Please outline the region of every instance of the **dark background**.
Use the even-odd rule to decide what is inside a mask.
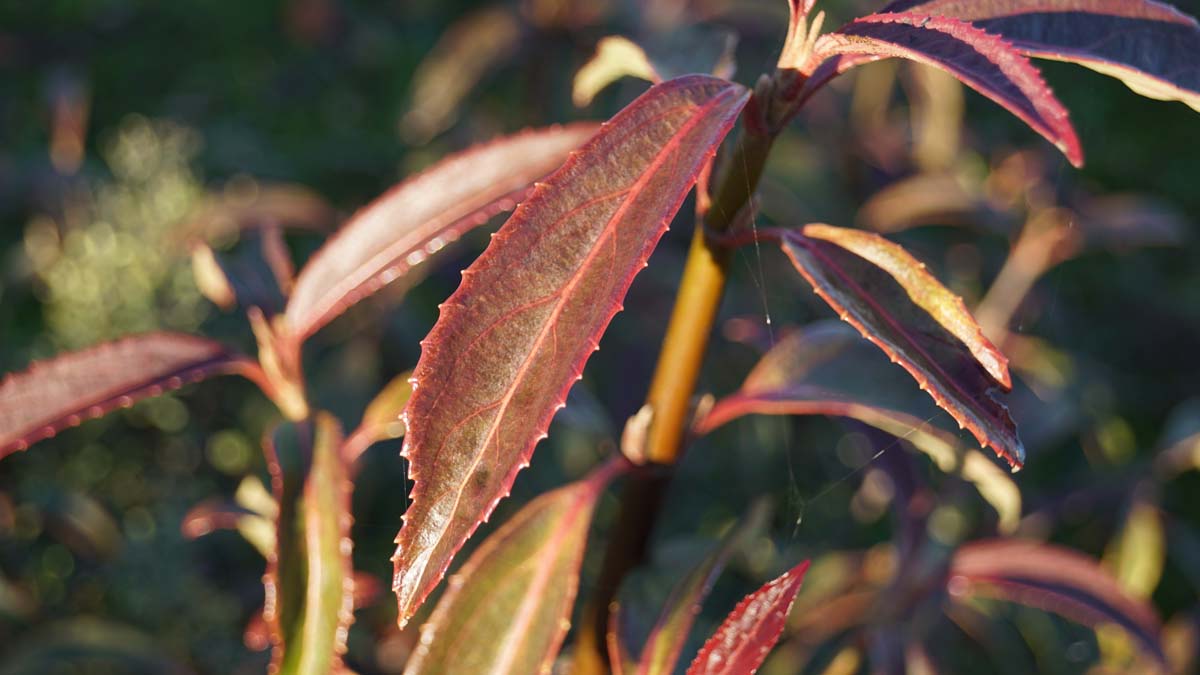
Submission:
[[[262,2],[9,0],[0,5],[0,373],[21,370],[33,359],[155,327],[201,332],[251,351],[254,341],[240,314],[222,314],[195,291],[187,258],[169,236],[206,200],[276,182],[306,186],[346,215],[442,154],[521,128],[611,115],[645,87],[624,79],[583,110],[571,105],[571,79],[603,35],[628,34],[650,45],[721,27],[740,33],[737,80],[749,85],[772,64],[787,25],[784,0],[602,3],[302,0]],[[1106,245],[1066,262],[1042,277],[1017,315],[1013,331],[1048,340],[1069,363],[1067,380],[1051,400],[1036,400],[1020,383],[1012,404],[1030,453],[1026,470],[1016,475],[1026,505],[1021,534],[1057,541],[1097,557],[1106,554],[1137,504],[1148,505],[1167,538],[1133,545],[1161,575],[1150,596],[1160,612],[1195,637],[1200,577],[1200,475],[1194,470],[1164,475],[1149,468],[1159,452],[1200,429],[1200,118],[1185,105],[1142,99],[1118,82],[1066,64],[1046,63],[1045,77],[1071,111],[1088,159],[1077,172],[1031,131],[970,91],[961,163],[980,175],[1005,154],[1024,147],[1048,157],[1047,189],[1057,195],[1137,193],[1165,203],[1183,224],[1171,246]],[[188,509],[205,498],[231,498],[244,476],[266,476],[257,440],[277,415],[251,385],[220,378],[62,434],[0,464],[0,673],[170,672],[247,673],[263,671],[268,657],[243,646],[243,630],[261,606],[263,558],[233,531],[186,541],[178,527]],[[758,494],[773,497],[776,512],[769,534],[723,578],[700,621],[700,636],[744,593],[796,560],[880,546],[892,535],[892,520],[852,505],[872,467],[846,448],[845,427],[817,419],[739,421],[691,449],[672,487],[656,542],[656,560],[636,579],[631,622],[651,622],[657,597]],[[644,397],[690,231],[690,202],[633,289],[563,414],[485,533],[532,496],[583,473]],[[908,172],[904,87],[884,96],[888,133],[901,135],[895,162],[854,120],[850,80],[820,95],[776,147],[764,189],[762,224],[854,223],[860,203]],[[369,398],[394,375],[412,367],[440,303],[487,241],[481,231],[443,254],[401,305],[387,292],[355,309],[313,338],[305,352],[312,397],[352,427]],[[355,565],[380,581],[383,591],[353,625],[348,662],[358,673],[399,672],[413,636],[395,631],[389,559],[407,488],[396,441],[371,449],[355,493]],[[971,672],[1074,672],[1121,663],[1090,631],[1041,613],[996,609],[1011,638],[979,659],[961,635],[939,647],[948,663],[971,664]],[[831,316],[774,250],[739,252],[723,314],[776,330]],[[926,227],[896,237],[969,301],[977,300],[1002,263],[1012,234],[970,227]],[[961,520],[960,537],[986,536],[996,525],[980,498],[911,456]],[[720,393],[732,391],[756,360],[755,350],[717,335],[702,388]],[[441,36],[472,24],[475,56],[445,63],[425,90],[415,75]],[[819,671],[839,649],[835,644],[803,657],[779,656],[772,672]],[[299,262],[321,243],[314,233],[291,233],[287,241]],[[462,85],[464,92],[451,114],[429,113],[429,101]],[[837,1],[826,7],[837,20],[878,7]],[[671,8],[678,3],[704,23],[686,29]],[[598,518],[604,533],[616,507],[609,497]],[[587,560],[583,590],[598,564],[597,546]],[[224,236],[218,247],[237,250],[236,237]]]

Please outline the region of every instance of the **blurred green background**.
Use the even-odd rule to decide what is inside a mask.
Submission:
[[[304,186],[345,217],[401,178],[454,150],[523,127],[610,116],[645,87],[625,79],[580,110],[571,103],[571,79],[603,36],[622,33],[684,60],[728,31],[738,35],[736,79],[749,85],[772,64],[786,28],[785,0],[434,1],[277,0],[266,2],[111,0],[9,0],[0,5],[0,373],[22,370],[33,360],[129,333],[161,328],[204,333],[251,352],[254,343],[243,316],[220,311],[197,291],[184,238],[205,208],[216,223],[278,184]],[[1127,522],[1164,534],[1132,544],[1142,583],[1162,615],[1195,640],[1200,578],[1200,214],[1200,116],[1181,104],[1142,99],[1117,82],[1074,66],[1050,63],[1045,76],[1071,111],[1088,159],[1077,172],[1029,130],[977,94],[966,93],[966,128],[943,165],[981,183],[1019,149],[1041,159],[1037,193],[1048,203],[1080,203],[1080,195],[1138,194],[1167,233],[1148,246],[1132,225],[1047,272],[1018,307],[1009,328],[1050,345],[1051,379],[1019,384],[1011,402],[1030,454],[1026,470],[1015,476],[1025,501],[1020,534],[1060,542],[1098,557],[1113,549]],[[0,673],[262,673],[269,657],[243,643],[262,603],[262,557],[234,531],[188,540],[179,531],[185,512],[204,499],[230,499],[246,476],[266,477],[258,440],[278,414],[241,380],[219,379],[153,400],[65,433],[0,463]],[[632,581],[631,622],[648,623],[673,579],[760,493],[775,498],[773,527],[718,585],[696,632],[703,636],[737,598],[797,559],[885,545],[895,528],[869,486],[879,478],[840,425],[819,419],[741,421],[694,445],[671,488],[650,564]],[[913,76],[875,64],[820,95],[777,146],[763,189],[760,225],[865,224],[859,207],[886,187],[924,169],[913,155]],[[690,232],[690,204],[638,280],[564,412],[484,534],[532,496],[583,473],[642,403]],[[386,291],[338,320],[309,343],[305,364],[315,401],[353,427],[365,403],[391,377],[413,366],[437,309],[488,237],[480,231],[440,256],[402,305]],[[355,561],[383,589],[353,626],[347,664],[361,673],[400,672],[414,635],[395,631],[389,559],[407,488],[396,441],[371,449],[355,491]],[[734,390],[758,356],[737,334],[777,338],[776,331],[831,316],[774,250],[739,252],[733,281],[702,387],[720,394]],[[1131,666],[1085,629],[1034,612],[996,610],[1017,634],[976,660],[965,637],[938,646],[946,663],[970,664],[971,672],[1074,672]],[[941,227],[938,218],[896,236],[970,303],[979,300],[1000,268],[1016,229],[1004,219],[974,227]],[[954,541],[994,533],[996,524],[979,497],[912,456],[947,508],[940,521]],[[841,649],[836,639],[811,649],[788,637],[770,672],[821,672]],[[203,229],[222,256],[253,255],[234,227]],[[289,231],[288,245],[299,263],[320,244],[314,231]],[[830,1],[828,26],[879,5]],[[598,531],[604,534],[616,507],[613,497],[601,508]],[[584,588],[600,563],[595,546],[586,563]],[[1168,449],[1182,464],[1161,469]]]

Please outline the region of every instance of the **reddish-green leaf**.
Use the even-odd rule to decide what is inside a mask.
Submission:
[[[279,511],[276,523],[276,545],[268,561],[264,614],[270,626],[275,647],[272,670],[283,675],[322,675],[339,670],[353,613],[354,582],[351,564],[350,515],[350,485],[345,464],[339,452],[342,431],[331,415],[318,414],[315,426],[307,423],[281,425],[265,448]]]
[[[578,584],[578,578],[594,506],[608,481],[627,465],[620,459],[614,459],[584,479],[534,499],[481,544],[460,571],[450,578],[447,589],[427,623],[421,627],[421,639],[406,668],[406,675],[446,673],[547,673],[565,637]]]
[[[572,151],[594,133],[597,127],[589,122],[522,132],[452,155],[417,176],[407,179],[360,211],[312,257],[297,278],[286,313],[289,328],[299,340],[311,335],[350,306],[398,278],[467,231],[487,221],[493,215],[510,209],[525,195],[530,184],[557,168]]]
[[[1037,69],[1025,57],[1002,39],[957,19],[913,13],[870,14],[818,39],[814,51],[814,63],[832,58],[837,59],[833,67],[839,72],[877,58],[899,57],[941,68],[1011,112],[1062,150],[1074,165],[1083,164],[1082,150],[1066,110],[1046,85]],[[824,73],[814,79],[825,79],[829,75]]]
[[[688,669],[688,675],[753,675],[782,634],[789,613],[799,591],[810,562],[804,561],[762,587],[742,600],[705,644]]]
[[[33,364],[28,370],[7,376],[0,385],[0,458],[88,419],[97,418],[118,407],[128,407],[140,399],[155,396],[216,374],[239,373],[262,383],[256,364],[213,341],[183,334],[167,333],[148,333],[100,345]]]
[[[1159,620],[1151,606],[1125,592],[1117,581],[1095,561],[1069,549],[1035,542],[1012,539],[995,539],[973,542],[962,547],[955,553],[949,573],[947,587],[951,597],[959,599],[975,595],[1003,599],[1050,611],[1089,626],[1111,623],[1121,626],[1150,654],[1163,662]]]
[[[1200,69],[1195,58],[1200,52],[1200,28],[1195,19],[1168,5],[1148,0],[983,0],[976,2],[957,0],[900,0],[889,5],[884,11],[951,17],[970,22],[1011,42],[1018,51],[1031,56],[1077,63],[1122,80],[1136,92],[1153,98],[1182,101],[1200,111]]]
[[[761,501],[747,516],[727,533],[716,550],[690,571],[671,592],[642,650],[637,670],[638,675],[669,675],[674,671],[702,603],[731,556],[743,548],[762,529],[769,511]]]
[[[917,380],[918,384],[962,426],[971,431],[981,445],[990,446],[1016,469],[1024,462],[1024,450],[1006,407],[995,398],[995,389],[1012,387],[1006,359],[984,336],[962,301],[927,272],[922,264],[896,244],[874,234],[822,225],[807,225],[800,231],[787,231],[782,238],[783,249],[806,279],[829,305]]]
[[[632,282],[680,206],[704,162],[710,158],[747,100],[748,92],[738,85],[706,76],[688,76],[657,85],[621,112],[529,198],[499,231],[486,251],[463,275],[462,284],[443,306],[439,320],[422,344],[423,354],[414,372],[414,392],[405,413],[408,430],[404,449],[415,484],[394,558],[401,624],[407,620],[443,575],[453,555],[506,492],[564,400]]]

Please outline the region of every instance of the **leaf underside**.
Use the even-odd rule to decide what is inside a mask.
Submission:
[[[1022,499],[1015,482],[982,453],[964,447],[957,436],[931,424],[926,409],[914,410],[909,396],[888,396],[908,390],[911,385],[908,380],[894,382],[883,355],[846,324],[821,322],[786,335],[763,356],[738,391],[717,401],[693,426],[693,433],[705,434],[744,415],[815,415],[849,417],[907,442],[930,457],[942,472],[955,473],[975,485],[982,496],[995,508],[1000,518],[997,528],[1003,533],[1013,532],[1019,523]]]
[[[1013,539],[996,539],[972,542],[955,551],[948,577],[948,586],[952,599],[978,595],[1011,601],[1052,612],[1090,626],[1106,623],[1115,623],[1127,631],[1147,653],[1165,663],[1160,636],[1159,620],[1149,604],[1126,593],[1115,579],[1095,561],[1069,549],[1051,545]]]
[[[835,32],[824,35],[817,41],[814,52],[818,59],[834,59],[831,67],[838,73],[874,59],[896,57],[913,60],[942,69],[1011,112],[1056,146],[1078,167],[1083,161],[1082,149],[1065,109],[1027,58],[1002,39],[959,19],[911,13],[875,14],[852,21]],[[823,71],[812,79],[824,81],[833,74]]]
[[[612,119],[519,207],[478,260],[464,274],[460,288],[442,305],[440,317],[422,345],[422,356],[414,371],[414,391],[405,413],[407,432],[403,453],[409,460],[414,489],[397,542],[394,584],[403,625],[442,577],[453,555],[505,494],[563,402],[628,289],[681,204],[703,164],[712,155],[747,100],[748,92],[738,85],[706,76],[687,76],[655,86]]]
[[[421,639],[406,667],[406,675],[445,673],[547,673],[565,638],[578,583],[578,578],[594,506],[608,481],[625,465],[618,459],[599,468],[584,479],[543,495],[530,502],[481,544],[462,568],[450,578],[447,588],[428,622],[421,627]]]
[[[400,183],[353,216],[312,258],[298,276],[286,313],[289,330],[299,339],[305,339],[355,303],[403,275],[467,231],[483,223],[496,214],[513,208],[532,183],[555,169],[598,128],[593,123],[578,123],[565,126],[527,131],[492,141],[450,156],[425,171]]]
[[[687,675],[751,675],[756,672],[782,634],[789,614],[794,603],[809,565],[809,561],[804,561],[744,598],[728,616],[701,649],[687,671]]]
[[[989,0],[968,3],[961,0],[900,0],[889,5],[884,11],[945,16],[970,22],[1011,42],[1017,50],[1029,56],[1077,63],[1122,80],[1135,91],[1151,98],[1181,101],[1200,111],[1200,64],[1195,57],[1200,51],[1200,28],[1195,19],[1168,5],[1147,0]]]
[[[354,592],[350,532],[350,483],[346,467],[339,453],[341,430],[331,415],[320,413],[315,424],[282,424],[265,446],[273,488],[280,509],[276,522],[276,545],[269,559],[264,582],[266,593],[264,613],[275,646],[271,670],[282,675],[322,675],[339,670],[349,628],[353,620]]]
[[[0,385],[0,458],[28,448],[30,444],[53,436],[61,430],[101,416],[119,407],[129,407],[135,402],[217,374],[237,373],[253,377],[254,364],[249,360],[230,351],[217,342],[184,334],[159,332],[139,335],[65,354],[34,364],[26,371],[8,375]]]
[[[875,234],[811,224],[800,231],[787,231],[782,238],[782,248],[821,298],[869,340],[881,348],[891,360],[904,368],[928,394],[982,445],[993,449],[1016,469],[1024,463],[1024,450],[1007,409],[996,397],[997,391],[1010,388],[1006,359],[986,340],[958,297],[947,290],[902,248]]]

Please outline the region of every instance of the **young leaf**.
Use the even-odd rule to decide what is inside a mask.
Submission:
[[[669,675],[673,673],[701,605],[730,557],[745,546],[762,528],[769,512],[761,501],[751,511],[742,522],[737,523],[731,531],[725,535],[717,549],[688,573],[672,591],[642,650],[637,675]]]
[[[408,431],[403,449],[416,485],[397,540],[395,585],[403,625],[443,575],[452,557],[509,488],[566,397],[628,289],[681,204],[702,165],[713,153],[745,104],[749,93],[739,85],[705,76],[687,76],[655,86],[616,116],[517,210],[463,277],[461,286],[444,304],[436,325],[422,343],[423,353],[414,372],[414,392],[404,415]]]
[[[1050,611],[1090,626],[1106,623],[1116,623],[1129,633],[1147,653],[1164,663],[1158,618],[1149,604],[1126,593],[1115,579],[1093,560],[1067,548],[1014,539],[994,539],[969,543],[956,551],[949,572],[947,586],[951,597],[957,599],[976,595],[999,598]]]
[[[298,340],[308,337],[353,304],[401,276],[447,244],[494,215],[512,208],[532,183],[558,167],[570,153],[595,132],[596,124],[581,123],[523,132],[478,146],[448,157],[422,173],[400,183],[359,212],[313,256],[298,275],[285,315],[291,332]]]
[[[1018,51],[1030,56],[1076,63],[1122,80],[1137,93],[1156,99],[1181,101],[1200,111],[1200,69],[1195,65],[1196,54],[1200,53],[1200,28],[1195,19],[1168,5],[1148,0],[984,0],[976,3],[957,0],[899,0],[887,6],[884,11],[950,17],[970,22],[1011,42]]]
[[[155,396],[216,374],[242,374],[264,385],[257,367],[252,361],[229,350],[217,342],[184,334],[158,332],[129,337],[35,363],[27,371],[8,375],[0,385],[0,458],[54,435],[60,430],[100,416],[118,407],[128,407],[140,399]]]
[[[276,545],[268,561],[264,615],[271,629],[275,646],[272,671],[284,675],[322,675],[339,670],[353,613],[354,582],[351,564],[350,515],[350,486],[347,469],[339,453],[342,432],[333,417],[325,413],[317,415],[315,429],[308,423],[281,425],[265,447],[274,490],[279,507],[276,531]]]
[[[993,396],[996,388],[1011,388],[1006,358],[986,339],[960,299],[945,288],[921,264],[899,246],[871,233],[817,224],[783,234],[781,245],[796,267],[831,308],[912,375],[934,401],[974,435],[981,445],[990,446],[1016,469],[1024,463],[1024,451],[1008,409]]]
[[[641,46],[622,36],[609,36],[599,40],[594,56],[577,71],[573,82],[572,101],[578,107],[587,106],[599,92],[612,83],[625,76],[635,77],[654,83],[662,82],[662,78]]]
[[[405,675],[440,673],[547,673],[565,637],[578,584],[579,572],[594,507],[608,481],[627,464],[615,458],[582,480],[537,497],[483,542],[458,573],[450,578],[447,589],[427,623],[422,626],[420,643],[407,664]]]
[[[1002,39],[957,19],[909,13],[871,15],[856,20],[818,39],[813,52],[813,63],[833,58],[837,59],[832,67],[839,72],[874,59],[894,57],[905,58],[943,69],[1011,112],[1054,144],[1078,167],[1083,162],[1082,150],[1066,110],[1046,85],[1035,67],[1022,55]],[[809,68],[808,64],[794,64],[799,68]],[[812,79],[828,79],[824,73]]]
[[[742,600],[705,644],[687,671],[687,675],[753,675],[782,634],[789,614],[809,565],[807,560],[762,587]]]
[[[380,391],[367,407],[357,429],[350,434],[343,446],[342,454],[351,463],[370,446],[379,441],[398,438],[405,434],[405,423],[400,419],[404,408],[412,394],[411,371],[398,374]]]

